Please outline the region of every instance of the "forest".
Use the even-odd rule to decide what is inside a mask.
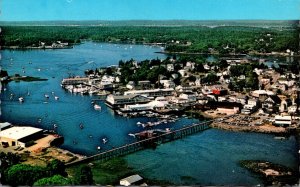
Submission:
[[[15,46],[21,48],[39,46],[41,41],[47,44],[45,45],[50,45],[54,42],[58,41],[67,42],[71,45],[78,44],[85,40],[89,40],[97,42],[127,43],[134,44],[160,44],[164,47],[166,52],[204,53],[225,54],[246,54],[250,52],[266,53],[273,52],[284,52],[288,49],[294,51],[298,51],[299,43],[299,28],[288,27],[272,28],[268,28],[244,26],[218,26],[214,27],[198,26],[3,26],[1,34],[0,45],[4,47]]]

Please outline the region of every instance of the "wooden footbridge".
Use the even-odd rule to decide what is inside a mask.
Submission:
[[[154,147],[157,145],[164,143],[169,142],[186,137],[186,136],[194,134],[205,130],[209,128],[209,124],[213,121],[211,119],[210,121],[206,121],[201,123],[190,125],[177,130],[172,131],[159,135],[155,136],[142,140],[116,148],[107,151],[79,160],[69,163],[66,164],[66,166],[76,165],[76,164],[89,162],[97,160],[103,160],[103,161],[116,157],[125,155],[145,149]]]

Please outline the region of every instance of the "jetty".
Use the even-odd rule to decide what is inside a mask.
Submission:
[[[136,152],[142,150],[149,148],[152,148],[158,145],[169,142],[184,138],[185,137],[205,130],[210,128],[209,124],[214,120],[208,120],[210,121],[206,121],[199,123],[187,126],[184,127],[173,131],[168,131],[165,133],[147,138],[133,143],[124,145],[92,156],[79,160],[72,162],[66,164],[66,166],[70,166],[82,163],[93,162],[91,161],[99,160],[103,161],[120,156],[122,156]]]

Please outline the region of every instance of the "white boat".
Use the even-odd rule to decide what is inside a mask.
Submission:
[[[95,111],[96,110],[101,110],[101,106],[96,104],[94,106]]]
[[[24,98],[22,97],[20,97],[18,98],[20,102],[24,102]]]
[[[97,150],[100,150],[102,148],[99,146],[98,145]]]
[[[49,96],[50,95],[45,94],[45,96],[44,94],[45,98],[47,98],[48,100]]]
[[[137,122],[137,125],[142,125],[142,123],[141,122]]]
[[[127,135],[134,137],[134,139],[136,135],[131,133],[130,133]]]
[[[59,100],[59,97],[57,96],[53,97],[56,99],[54,100]]]
[[[102,140],[103,144],[106,144],[108,142],[107,138],[103,138]]]

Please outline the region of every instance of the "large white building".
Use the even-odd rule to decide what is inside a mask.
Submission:
[[[290,126],[292,123],[292,117],[290,116],[286,116],[276,115],[275,118],[275,122],[274,120],[275,125],[280,126]]]
[[[2,146],[18,146],[25,147],[29,144],[28,143],[41,137],[43,130],[43,129],[32,127],[28,127],[22,126],[24,127],[18,126],[20,127],[12,127],[4,130],[0,132],[0,141]]]

